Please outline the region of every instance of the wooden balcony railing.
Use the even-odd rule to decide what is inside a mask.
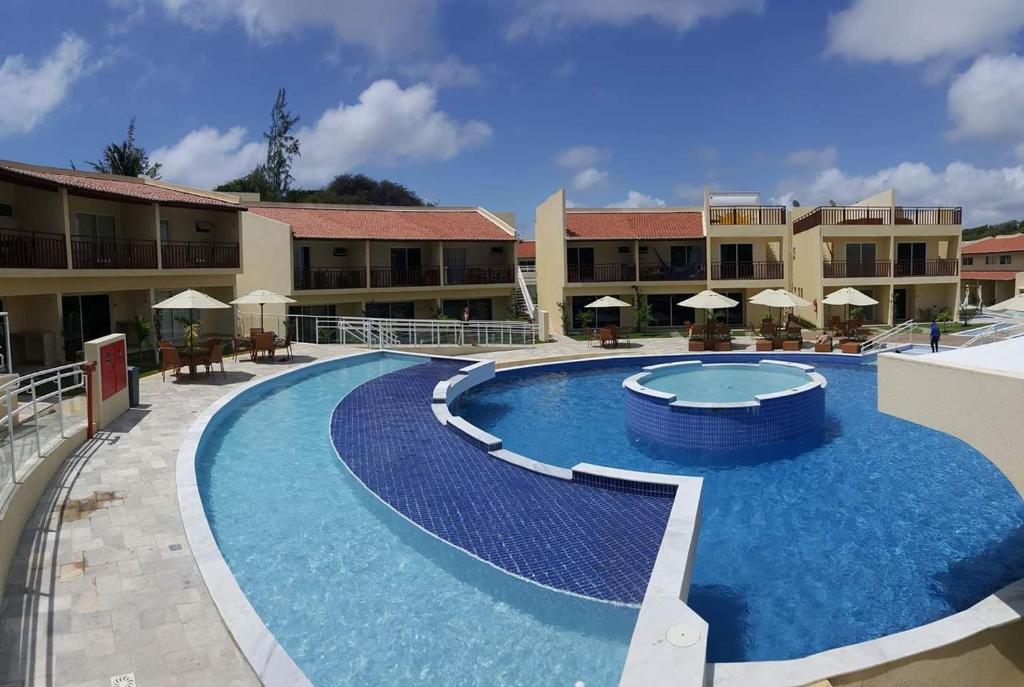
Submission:
[[[568,265],[567,282],[601,282],[636,281],[635,265],[631,263],[609,263],[607,264],[590,264]]]
[[[478,284],[511,284],[515,279],[514,265],[502,265],[500,266],[445,266],[445,285]]]
[[[438,286],[440,282],[440,268],[432,268],[399,269],[388,267],[371,267],[371,286],[376,288],[422,286]]]
[[[722,263],[718,262],[712,263],[712,280],[741,280],[746,279],[759,280],[784,279],[784,264],[779,261],[755,261],[753,262],[728,262]]]
[[[958,272],[958,262],[954,259],[933,259],[925,260],[895,261],[895,277],[934,276],[956,276]]]
[[[710,207],[709,212],[709,221],[711,225],[746,225],[777,226],[786,224],[786,208],[782,206],[730,206],[726,207]]]
[[[99,238],[71,236],[72,266],[76,269],[157,269],[157,245],[155,240],[139,240],[115,238]]]
[[[707,275],[705,263],[700,263],[688,266],[654,265],[640,265],[640,271],[639,275],[640,281],[680,281],[705,280]]]
[[[0,268],[59,269],[67,269],[67,257],[64,234],[3,229],[0,232]]]
[[[900,224],[957,226],[961,224],[962,216],[962,207],[895,207],[895,223]]]
[[[161,245],[162,268],[239,268],[239,245],[235,243],[230,243],[203,241],[165,241]]]
[[[339,289],[366,288],[365,269],[360,267],[344,267],[340,268],[310,268],[303,270],[295,270],[294,275],[294,289],[299,290],[309,290],[322,289],[326,290]]]
[[[853,278],[876,277],[889,277],[891,273],[891,261],[857,262],[835,261],[823,261],[823,278]]]
[[[887,225],[892,223],[892,209],[887,207],[853,206],[823,206],[815,209],[794,222],[794,234],[817,226],[846,225]]]

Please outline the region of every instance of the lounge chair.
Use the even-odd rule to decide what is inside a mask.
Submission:
[[[172,376],[179,377],[183,365],[178,350],[168,341],[161,341],[159,346],[160,354],[160,360],[162,380],[165,381],[166,377],[165,374],[168,370],[172,371]]]
[[[767,320],[762,322],[759,333],[761,337],[755,343],[755,350],[759,352],[770,352],[775,346],[777,338],[777,327],[774,322]]]
[[[826,341],[820,342],[815,340],[814,349],[815,352],[824,352],[828,353],[834,351],[834,341],[832,336],[828,336]]]
[[[782,342],[782,349],[788,351],[797,351],[801,350],[802,344],[802,330],[798,323],[792,322],[787,324],[785,337]]]

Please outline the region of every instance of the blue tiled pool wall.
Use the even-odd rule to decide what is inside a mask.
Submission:
[[[589,473],[573,470],[573,482],[598,488],[616,490],[636,494],[674,498],[677,490],[676,484],[634,480]]]
[[[728,450],[775,443],[821,427],[825,419],[825,389],[819,385],[807,390],[765,399],[758,405],[734,407],[699,407],[670,405],[667,401],[624,388],[624,417],[629,430],[645,438],[653,439],[667,445],[712,450],[719,449]]]
[[[638,605],[642,600],[673,504],[674,490],[652,489],[645,492],[596,480],[570,481],[527,470],[491,456],[484,447],[465,437],[458,437],[436,420],[431,406],[435,384],[457,375],[465,360],[429,359],[424,364],[395,371],[362,384],[340,401],[332,417],[331,436],[340,457],[358,479],[388,505],[430,533],[514,575],[554,589],[609,602]]]

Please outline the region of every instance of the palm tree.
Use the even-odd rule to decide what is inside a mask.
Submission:
[[[132,177],[145,176],[155,179],[159,179],[160,163],[150,164],[149,158],[144,148],[136,145],[135,140],[135,117],[131,118],[125,140],[120,143],[111,143],[104,148],[103,155],[99,162],[88,162],[96,172]]]

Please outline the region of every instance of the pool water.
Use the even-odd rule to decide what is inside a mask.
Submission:
[[[312,367],[247,391],[217,416],[205,432],[196,461],[199,489],[210,525],[224,558],[256,611],[290,656],[316,685],[460,684],[467,685],[575,684],[614,685],[619,679],[637,610],[591,601],[551,591],[507,575],[430,536],[390,510],[351,476],[338,458],[329,436],[330,415],[341,398],[364,381],[423,361],[418,357],[377,354]]]
[[[676,395],[679,401],[706,403],[728,403],[754,400],[755,395],[781,392],[806,384],[811,381],[805,371],[795,368],[771,364],[760,365],[752,364],[711,364],[707,365],[685,365],[652,371],[651,376],[641,380],[641,384],[655,390]]]
[[[982,455],[956,438],[877,412],[875,366],[815,364],[828,381],[825,427],[772,446],[730,451],[703,452],[652,444],[630,434],[625,425],[620,381],[640,370],[637,364],[624,362],[613,367],[549,371],[542,368],[507,373],[470,391],[456,408],[467,420],[503,439],[505,449],[565,467],[583,461],[629,469],[704,476],[703,510],[689,602],[709,623],[709,661],[787,660],[911,628],[964,609],[1024,575],[1024,503],[1005,477]]]

